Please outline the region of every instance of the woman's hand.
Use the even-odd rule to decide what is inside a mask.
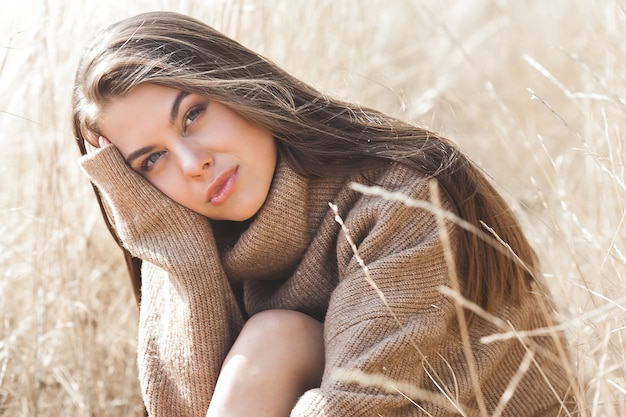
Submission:
[[[97,140],[97,141],[92,139],[95,139],[95,134],[91,133],[90,132],[89,137],[90,140],[84,139],[85,148],[89,154],[90,154],[101,148],[102,148],[111,143],[107,138],[103,136],[99,136]],[[98,143],[97,147],[92,144],[92,143]]]
[[[97,141],[99,147],[91,146],[91,150],[79,160],[81,167],[98,189],[110,211],[117,234],[124,245],[133,256],[152,263],[170,273],[180,265],[193,265],[202,264],[207,255],[217,253],[210,224],[207,218],[173,201],[127,164],[120,152],[107,138],[100,136]]]
[[[103,136],[99,136],[98,141],[99,147],[102,148],[107,145],[111,143],[108,139]]]

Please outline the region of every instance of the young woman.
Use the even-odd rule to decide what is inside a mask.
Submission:
[[[536,258],[512,212],[484,176],[451,142],[429,131],[374,111],[327,97],[231,39],[189,16],[158,12],[128,18],[104,30],[87,48],[77,73],[73,100],[74,135],[91,150],[80,163],[104,200],[105,211],[126,251],[142,261],[138,360],[144,403],[152,416],[374,416],[469,415],[546,416],[571,415],[573,383],[568,372],[567,355],[560,336],[549,329],[552,324],[540,284]],[[416,202],[416,208],[396,199],[356,191],[353,183],[381,187]],[[489,341],[483,338],[500,333],[512,334]]]

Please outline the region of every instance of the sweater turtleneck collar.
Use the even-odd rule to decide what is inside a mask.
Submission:
[[[243,231],[233,246],[224,250],[222,254],[222,262],[226,273],[231,280],[262,279],[279,279],[286,276],[295,267],[307,248],[311,239],[311,233],[309,225],[309,180],[295,172],[283,161],[279,161],[267,199],[247,229]]]

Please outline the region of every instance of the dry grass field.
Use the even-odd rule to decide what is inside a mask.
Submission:
[[[0,416],[133,416],[141,413],[134,357],[137,313],[121,256],[105,229],[90,188],[75,162],[78,155],[69,124],[71,85],[81,49],[97,30],[116,20],[145,10],[166,9],[192,14],[241,41],[326,92],[426,125],[454,139],[488,172],[517,212],[540,258],[584,393],[588,416],[626,417],[626,104],[626,4],[621,0],[398,0],[391,2],[372,0],[256,0],[121,1],[24,0],[0,4],[0,238]]]

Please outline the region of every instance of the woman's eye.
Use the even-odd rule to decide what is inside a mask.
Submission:
[[[164,152],[156,152],[151,154],[146,158],[144,159],[141,165],[141,170],[144,171],[149,171],[156,162],[160,159]]]
[[[204,106],[197,106],[189,110],[185,116],[184,123],[184,128],[186,129],[201,115],[205,108]]]

